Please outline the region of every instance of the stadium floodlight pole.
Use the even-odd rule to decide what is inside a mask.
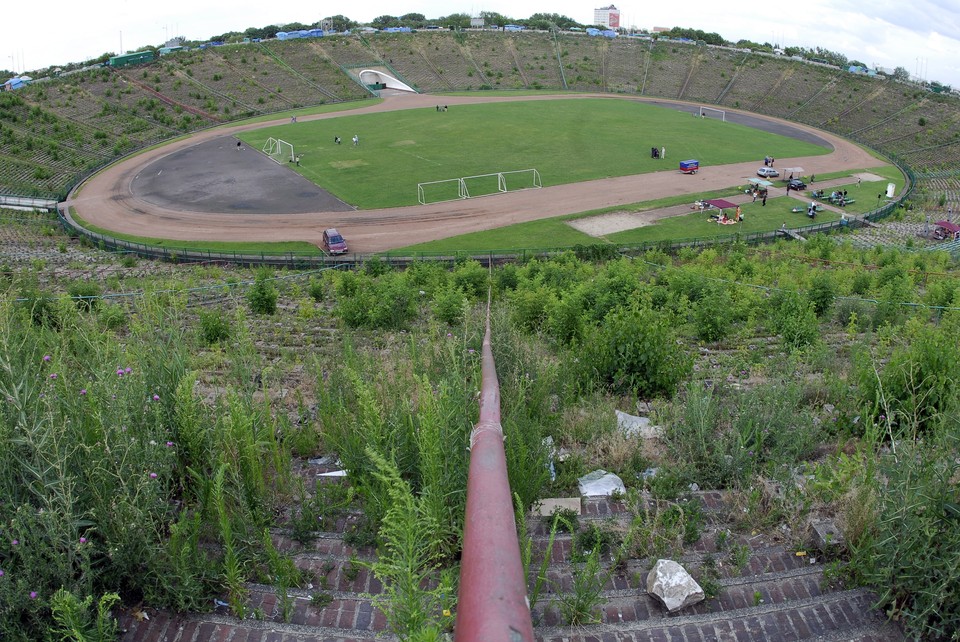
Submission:
[[[479,420],[472,432],[462,559],[455,636],[456,642],[532,642],[534,638],[532,623],[517,535],[512,496],[507,475],[502,427],[500,421],[500,395],[490,337],[490,295],[488,291],[486,326],[482,349],[481,391]]]

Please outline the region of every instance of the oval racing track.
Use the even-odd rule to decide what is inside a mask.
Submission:
[[[422,242],[539,219],[623,205],[687,193],[697,193],[744,184],[754,174],[759,161],[702,168],[696,175],[682,175],[672,163],[670,170],[630,176],[576,183],[459,201],[385,209],[355,210],[344,208],[292,213],[245,213],[242,198],[255,196],[256,184],[238,183],[222,172],[207,185],[212,191],[225,184],[238,199],[233,204],[225,197],[221,211],[203,211],[195,206],[197,193],[178,200],[178,194],[140,195],[133,187],[139,177],[161,161],[219,139],[229,148],[236,144],[235,133],[289,122],[282,119],[270,122],[220,127],[198,133],[137,155],[106,168],[77,187],[60,209],[69,217],[71,207],[88,224],[127,235],[188,241],[249,241],[264,242],[303,241],[319,244],[323,229],[336,226],[347,237],[353,252],[365,253],[383,251]],[[886,164],[858,146],[832,134],[786,121],[727,109],[728,119],[834,147],[831,153],[820,156],[776,159],[779,167],[800,166],[816,174],[880,166]],[[408,109],[434,108],[437,96],[408,94],[385,97],[379,104],[348,111],[297,117],[300,122],[350,115]],[[680,108],[694,105],[655,98],[601,95],[496,97],[443,96],[444,103],[451,106],[489,102],[598,98],[635,100]],[[783,188],[771,188],[771,197],[783,195]]]

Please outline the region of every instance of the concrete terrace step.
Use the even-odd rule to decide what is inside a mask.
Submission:
[[[808,556],[799,557],[794,553],[778,547],[753,550],[747,563],[741,569],[730,563],[716,564],[715,569],[718,576],[732,583],[738,581],[764,581],[765,577],[809,569],[821,569],[822,566],[810,561]],[[623,572],[612,574],[605,590],[617,590],[644,589],[647,573],[654,563],[653,559],[629,560]],[[573,573],[579,569],[569,562],[551,564],[547,570],[547,586],[554,587],[559,586],[561,591],[571,590],[573,580]],[[696,577],[700,575],[705,557],[695,553],[682,556],[677,560]],[[531,585],[539,571],[539,567],[533,566],[529,571]]]
[[[892,642],[904,639],[898,629],[886,622],[881,614],[872,608],[874,596],[863,589],[833,593],[784,604],[762,604],[729,612],[714,612],[691,615],[685,614],[620,623],[616,625],[602,624],[579,627],[541,627],[535,631],[537,639],[543,642],[703,642],[714,641],[737,642],[797,642],[806,640],[871,640],[878,642]]]
[[[232,617],[215,614],[172,615],[167,613],[150,611],[150,620],[138,619],[127,613],[120,618],[120,642],[357,642],[373,640],[396,640],[396,637],[383,632],[354,630],[348,631],[343,628],[329,628],[253,620],[238,620]]]
[[[285,619],[281,602],[274,588],[269,586],[251,586],[247,602],[250,612],[260,612],[264,621],[331,630],[340,630],[340,635],[350,636],[359,633],[376,633],[386,630],[386,619],[383,613],[374,606],[371,599],[351,592],[331,591],[323,591],[330,599],[329,603],[321,608],[312,604],[311,591],[302,589],[288,589],[287,594],[291,603],[291,610]],[[229,616],[227,607],[218,606],[217,610],[224,616]]]
[[[814,599],[824,594],[819,586],[822,577],[821,568],[811,568],[767,578],[742,578],[720,582],[721,588],[718,596],[683,610],[684,615],[731,612],[765,604],[786,604],[802,600]],[[616,625],[639,621],[663,619],[670,617],[656,599],[643,588],[624,591],[610,591],[605,594],[606,599],[599,607],[600,620],[601,624]],[[542,596],[535,610],[545,626],[560,626],[562,622],[559,607],[560,601],[556,595]]]

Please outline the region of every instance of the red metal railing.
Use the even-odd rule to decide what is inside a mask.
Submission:
[[[479,421],[472,431],[462,560],[455,637],[458,642],[532,642],[534,637],[514,514],[512,494],[509,485],[500,417],[500,393],[490,340],[490,305],[488,300],[486,326],[482,350],[482,377]]]

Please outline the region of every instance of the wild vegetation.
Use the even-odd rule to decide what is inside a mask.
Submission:
[[[461,539],[468,435],[475,418],[483,298],[493,288],[494,345],[500,378],[511,483],[524,509],[545,497],[575,494],[578,477],[601,466],[622,476],[641,517],[624,532],[575,525],[583,583],[628,560],[664,554],[696,538],[703,524],[687,487],[724,490],[742,510],[734,527],[749,530],[784,524],[798,545],[805,518],[832,515],[842,526],[848,547],[836,556],[834,579],[876,587],[888,611],[919,637],[948,640],[960,623],[951,591],[957,580],[958,461],[960,277],[949,255],[885,249],[861,250],[824,236],[804,245],[740,246],[589,261],[570,254],[487,270],[468,260],[450,269],[424,262],[399,272],[376,260],[358,272],[259,272],[221,267],[114,266],[108,274],[78,269],[52,282],[44,265],[27,263],[5,273],[0,320],[0,390],[4,396],[0,457],[0,604],[0,629],[8,639],[35,639],[50,630],[79,630],[86,639],[109,639],[113,629],[108,613],[113,603],[202,611],[221,599],[235,615],[258,617],[246,601],[250,581],[269,580],[280,594],[318,581],[279,552],[277,536],[286,532],[307,540],[339,513],[362,510],[349,536],[380,548],[370,568],[386,586],[378,602],[399,637],[449,630],[455,609],[456,561]],[[612,410],[634,412],[637,401],[649,401],[666,435],[656,450],[618,431]],[[570,622],[590,622],[601,595],[593,581],[576,585],[556,608]],[[298,476],[299,461],[331,455],[347,470],[348,486],[315,485]],[[554,460],[544,438],[570,455]],[[764,491],[771,483],[785,490],[773,499]],[[658,502],[651,506],[636,493],[645,489]],[[725,556],[743,559],[735,545]]]

